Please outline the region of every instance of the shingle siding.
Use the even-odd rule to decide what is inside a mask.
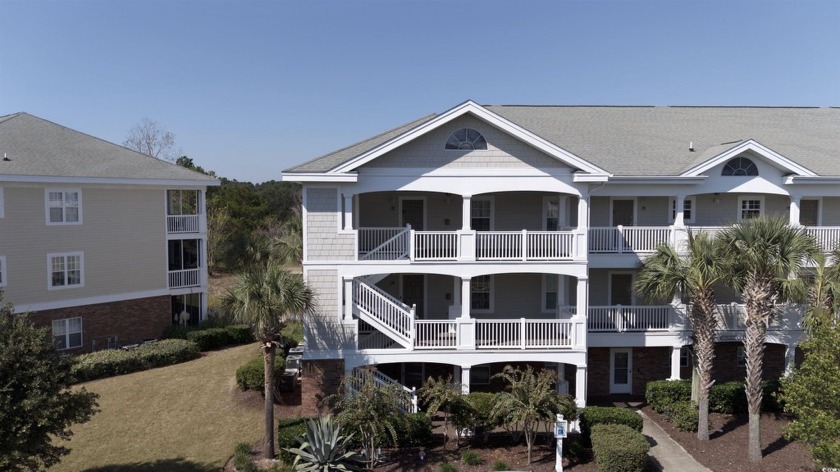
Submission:
[[[338,203],[339,194],[337,188],[308,188],[306,201],[307,219],[307,244],[306,255],[308,260],[353,260],[355,257],[354,238],[352,234],[339,234],[339,226],[341,222],[341,215]]]

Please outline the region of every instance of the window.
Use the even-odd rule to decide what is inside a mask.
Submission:
[[[739,345],[737,349],[736,358],[737,366],[740,367],[745,367],[746,365],[746,358],[745,349],[743,345]]]
[[[492,298],[492,276],[489,275],[472,277],[470,286],[471,288],[471,310],[478,312],[492,312],[493,307]]]
[[[741,197],[739,200],[739,207],[738,220],[740,221],[759,217],[762,213],[762,208],[763,198],[759,197]]]
[[[196,215],[200,213],[199,194],[199,190],[167,190],[167,215]]]
[[[200,292],[180,295],[172,296],[171,301],[172,324],[184,326],[198,326],[201,321],[201,305],[202,301]]]
[[[469,128],[461,128],[452,133],[447,140],[445,147],[446,150],[487,150],[487,143],[484,137],[476,130]]]
[[[83,253],[67,253],[65,254],[48,254],[47,258],[48,264],[48,275],[49,279],[48,288],[51,289],[77,287],[83,286]]]
[[[475,385],[486,385],[490,384],[490,379],[491,379],[489,366],[474,366],[470,368],[470,384]]]
[[[694,203],[694,198],[693,197],[689,198],[685,198],[683,208],[683,217],[684,223],[693,223],[694,221],[693,215]],[[673,223],[676,219],[676,199],[671,199],[671,216],[670,221]]]
[[[78,224],[82,222],[81,215],[81,190],[59,190],[47,189],[46,193],[47,219],[47,224]]]
[[[552,312],[556,311],[558,302],[558,291],[559,277],[555,274],[543,274],[543,295],[542,312]]]
[[[723,168],[721,176],[758,176],[758,171],[757,167],[750,159],[742,157],[737,157],[730,160]]]
[[[68,319],[54,320],[52,323],[52,332],[56,348],[60,350],[82,347],[82,318],[70,318]]]
[[[471,229],[478,231],[489,231],[492,227],[492,201],[489,199],[473,199],[471,202]]]
[[[689,367],[690,365],[690,348],[687,346],[683,346],[680,351],[680,367]]]
[[[6,260],[5,256],[0,256],[0,287],[3,287],[7,285],[7,275]]]
[[[544,197],[543,203],[544,207],[544,218],[543,225],[545,231],[558,231],[560,227],[560,201],[559,197]]]
[[[200,260],[199,256],[200,240],[194,239],[189,240],[168,240],[168,266],[170,271],[190,269],[196,269],[200,267]]]

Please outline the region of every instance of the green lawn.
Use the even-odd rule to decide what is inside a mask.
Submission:
[[[257,343],[204,354],[201,359],[177,365],[91,382],[83,385],[89,390],[99,394],[99,411],[87,424],[73,426],[74,435],[68,444],[72,451],[53,471],[97,471],[142,472],[160,470],[179,472],[219,470],[230,456],[237,442],[255,442],[263,436],[262,409],[244,405],[236,400],[240,396],[234,379],[235,369],[259,353]]]

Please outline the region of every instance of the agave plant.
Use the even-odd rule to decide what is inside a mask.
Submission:
[[[356,471],[363,470],[353,463],[357,453],[353,451],[346,451],[347,445],[352,440],[352,435],[346,436],[340,435],[341,427],[333,423],[332,419],[329,415],[323,418],[315,419],[307,421],[307,432],[302,436],[303,440],[300,447],[287,449],[291,453],[296,455],[293,466],[296,471],[309,472],[333,472]]]

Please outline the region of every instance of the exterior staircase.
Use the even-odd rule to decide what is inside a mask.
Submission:
[[[357,367],[353,369],[351,374],[353,381],[349,383],[351,394],[357,393],[359,388],[366,382],[372,381],[378,386],[392,386],[402,393],[402,398],[400,405],[403,410],[408,413],[417,413],[418,409],[418,399],[416,389],[406,387],[394,379],[380,372],[376,368],[368,367]]]
[[[411,350],[414,345],[416,307],[411,307],[372,284],[358,278],[353,280],[353,311],[354,315],[405,348]]]

